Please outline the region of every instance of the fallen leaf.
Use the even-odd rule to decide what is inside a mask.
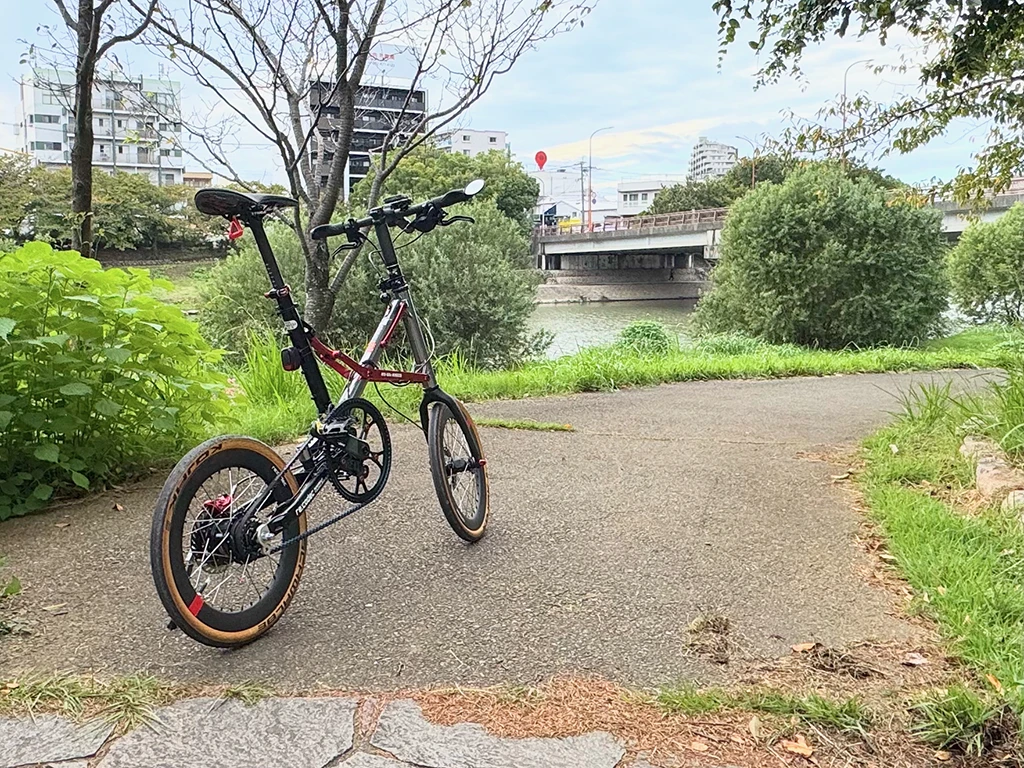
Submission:
[[[808,643],[804,643],[796,644],[791,646],[793,652],[798,653],[802,653],[807,652],[812,650],[820,644],[816,642],[810,642]]]
[[[834,482],[839,482],[850,478],[852,473],[848,471],[839,475],[832,475],[830,479]]]
[[[986,674],[986,678],[992,686],[996,691],[998,693],[1003,693],[1003,686],[999,680],[995,676],[990,673]]]
[[[752,736],[756,740],[760,740],[762,735],[762,727],[760,719],[755,715],[751,717],[751,718],[748,724],[748,728]]]
[[[951,753],[947,751],[940,751],[942,750],[936,752],[934,756],[937,760],[942,761],[949,761],[952,757]]]
[[[898,454],[899,452],[899,448],[896,444],[892,443],[890,443],[889,447],[892,453],[894,454]]]
[[[942,586],[937,586],[936,590],[940,595],[944,595],[948,592],[946,588]]]
[[[928,660],[919,653],[914,652],[906,654],[901,663],[905,666],[919,666],[927,664]]]
[[[879,558],[887,562],[894,562],[898,559],[894,555],[887,553],[879,553]]]
[[[805,737],[801,734],[797,734],[796,741],[782,740],[781,743],[783,748],[792,753],[807,757],[811,757],[814,752],[814,748],[806,743]]]
[[[61,523],[55,523],[56,527],[63,529],[68,527],[72,524],[69,522],[63,522]]]
[[[124,512],[125,509],[123,505],[120,504],[115,502],[112,507],[115,511],[120,512]]]
[[[699,752],[705,752],[709,750],[708,745],[702,742],[698,741],[692,741],[689,746],[691,750]]]
[[[54,604],[42,607],[42,610],[49,612],[53,612],[65,607],[68,604],[64,603]]]
[[[738,744],[744,744],[745,740],[739,734],[733,734],[730,736],[730,740]]]

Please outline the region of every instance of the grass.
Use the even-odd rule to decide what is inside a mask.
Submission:
[[[106,681],[75,675],[57,674],[0,683],[0,714],[11,716],[27,715],[32,716],[41,713],[56,713],[78,720],[88,717],[96,717],[125,731],[153,721],[155,709],[175,696],[175,687],[151,677],[142,675],[133,675]]]
[[[1016,513],[1004,512],[996,502],[971,510],[957,509],[956,503],[973,485],[974,467],[958,450],[965,433],[1005,429],[1010,417],[1005,403],[1024,402],[1024,380],[1012,371],[1006,383],[997,384],[985,395],[953,397],[948,388],[926,387],[909,394],[904,401],[904,414],[895,424],[878,432],[865,443],[867,465],[860,481],[869,509],[900,572],[915,590],[917,610],[935,620],[950,652],[961,659],[975,674],[976,688],[954,688],[934,692],[914,706],[918,734],[936,745],[978,754],[994,744],[1015,737],[1024,708],[1024,530]]]
[[[789,345],[774,346],[741,337],[708,337],[692,344],[678,345],[665,354],[643,355],[622,346],[591,348],[555,360],[537,361],[506,370],[487,371],[474,369],[458,354],[436,361],[438,379],[448,392],[466,402],[573,394],[682,381],[787,377],[999,366],[1003,361],[1003,346],[1015,336],[993,327],[975,328],[919,347],[831,351],[805,349]],[[234,373],[239,385],[245,392],[249,401],[238,408],[231,428],[270,442],[281,442],[305,433],[315,415],[300,374],[284,372],[280,366],[279,349],[273,337],[267,336],[251,345],[244,364]],[[387,412],[397,410],[416,419],[419,397],[416,387],[397,388],[383,384],[380,397],[372,387],[364,395]],[[328,372],[330,386],[337,391],[342,381]]]
[[[664,711],[689,716],[732,710],[738,710],[782,717],[797,717],[801,722],[848,734],[863,734],[871,722],[871,715],[867,708],[855,697],[839,700],[832,700],[815,693],[802,696],[797,696],[771,689],[731,690],[720,688],[699,689],[693,686],[684,686],[679,688],[660,690],[656,698],[657,703]]]
[[[553,422],[543,422],[526,419],[515,419],[485,418],[474,418],[475,423],[479,426],[513,430],[570,432],[574,431],[573,425]]]

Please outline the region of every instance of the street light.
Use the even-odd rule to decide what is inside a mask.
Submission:
[[[866,59],[853,62],[844,71],[841,115],[842,121],[842,139],[841,162],[844,168],[847,166],[846,154],[846,138],[847,116],[847,80],[850,69],[859,64],[871,63],[874,59]]]
[[[752,140],[744,136],[736,136],[735,138],[748,142],[752,148],[752,158],[751,181],[751,189],[756,185],[756,169],[757,147]]]
[[[602,131],[611,130],[613,126],[596,129],[590,136],[589,143],[589,153],[588,176],[589,185],[588,208],[588,231],[592,231],[592,217],[593,195],[592,172],[592,142],[595,135]]]

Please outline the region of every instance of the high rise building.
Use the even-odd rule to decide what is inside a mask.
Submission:
[[[689,167],[689,179],[693,181],[701,181],[726,175],[738,162],[738,149],[732,146],[712,141],[702,136],[692,150]]]
[[[181,84],[162,78],[131,78],[115,73],[96,77],[92,99],[93,115],[93,168],[111,173],[119,171],[146,174],[154,184],[181,184],[184,166],[181,144]],[[40,164],[53,168],[69,166],[75,138],[74,105],[74,74],[68,71],[36,68],[21,85],[22,122],[24,129],[24,151]]]
[[[440,144],[451,153],[461,154],[472,157],[491,151],[498,150],[504,152],[508,151],[507,133],[502,131],[482,131],[466,129],[458,129],[446,134]]]
[[[418,56],[414,49],[399,46],[379,45],[371,53],[362,82],[357,92],[355,121],[343,187],[343,195],[346,200],[357,182],[369,173],[372,153],[379,152],[390,133],[392,146],[402,143],[412,134],[422,129],[421,122],[428,109],[428,93],[423,87],[413,87],[413,80],[400,75],[413,75],[418,69]],[[313,114],[318,115],[317,128],[310,145],[312,163],[322,186],[327,183],[329,165],[334,156],[339,134],[340,107],[331,82],[318,81],[310,85],[310,107]]]

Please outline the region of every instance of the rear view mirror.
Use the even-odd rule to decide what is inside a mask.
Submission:
[[[467,184],[463,192],[470,197],[474,196],[484,189],[485,183],[483,179],[475,179]]]

